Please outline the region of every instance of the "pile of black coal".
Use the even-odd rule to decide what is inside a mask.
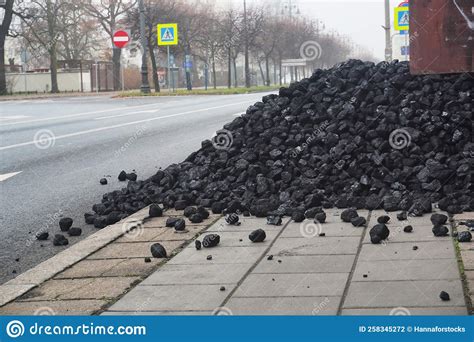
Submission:
[[[112,212],[129,215],[153,203],[161,204],[166,208],[184,209],[192,204],[211,208],[214,213],[221,213],[229,207],[261,217],[276,213],[290,216],[295,210],[304,211],[316,207],[383,209],[390,211],[406,211],[410,215],[420,215],[431,212],[433,203],[438,202],[440,209],[452,213],[474,210],[474,191],[472,170],[474,149],[472,123],[474,108],[474,79],[469,74],[416,76],[409,73],[408,62],[374,63],[351,60],[327,70],[316,70],[311,77],[281,89],[278,95],[269,95],[250,107],[245,114],[226,125],[219,133],[227,144],[218,146],[210,140],[203,141],[201,148],[181,163],[170,165],[147,180],[130,181],[126,188],[103,195],[101,206],[95,208],[95,218],[106,216]]]

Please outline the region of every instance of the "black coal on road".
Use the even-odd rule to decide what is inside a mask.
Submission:
[[[159,171],[152,178],[142,181],[130,181],[125,189],[105,194],[101,204],[94,206],[94,217],[101,228],[109,215],[120,218],[131,214],[155,202],[167,208],[183,209],[193,204],[226,212],[249,211],[254,215],[260,216],[298,213],[314,207],[363,208],[407,211],[408,215],[421,215],[431,211],[433,202],[438,202],[441,209],[453,214],[474,209],[472,173],[474,146],[472,139],[472,119],[474,108],[474,79],[469,74],[457,75],[411,76],[408,63],[373,63],[351,60],[327,70],[316,70],[310,78],[281,89],[278,95],[265,96],[262,101],[250,106],[245,115],[224,126],[214,139],[203,142],[200,150],[192,154],[183,162]],[[356,217],[348,215],[349,222]]]

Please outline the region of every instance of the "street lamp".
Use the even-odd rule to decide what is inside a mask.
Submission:
[[[139,0],[140,20],[140,35],[143,55],[142,53],[142,62],[141,71],[142,79],[141,92],[145,94],[151,93],[150,86],[148,80],[147,52],[147,44],[145,34],[145,12],[143,0]]]

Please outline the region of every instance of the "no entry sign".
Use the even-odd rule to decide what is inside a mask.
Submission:
[[[113,36],[113,42],[116,47],[121,49],[122,48],[123,48],[128,44],[130,40],[130,36],[129,33],[123,30],[118,30],[120,31],[116,31]]]

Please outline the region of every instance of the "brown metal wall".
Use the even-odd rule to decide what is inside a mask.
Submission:
[[[410,0],[410,66],[412,74],[456,73],[474,72],[474,0]],[[466,17],[461,13],[456,4],[460,7]]]

